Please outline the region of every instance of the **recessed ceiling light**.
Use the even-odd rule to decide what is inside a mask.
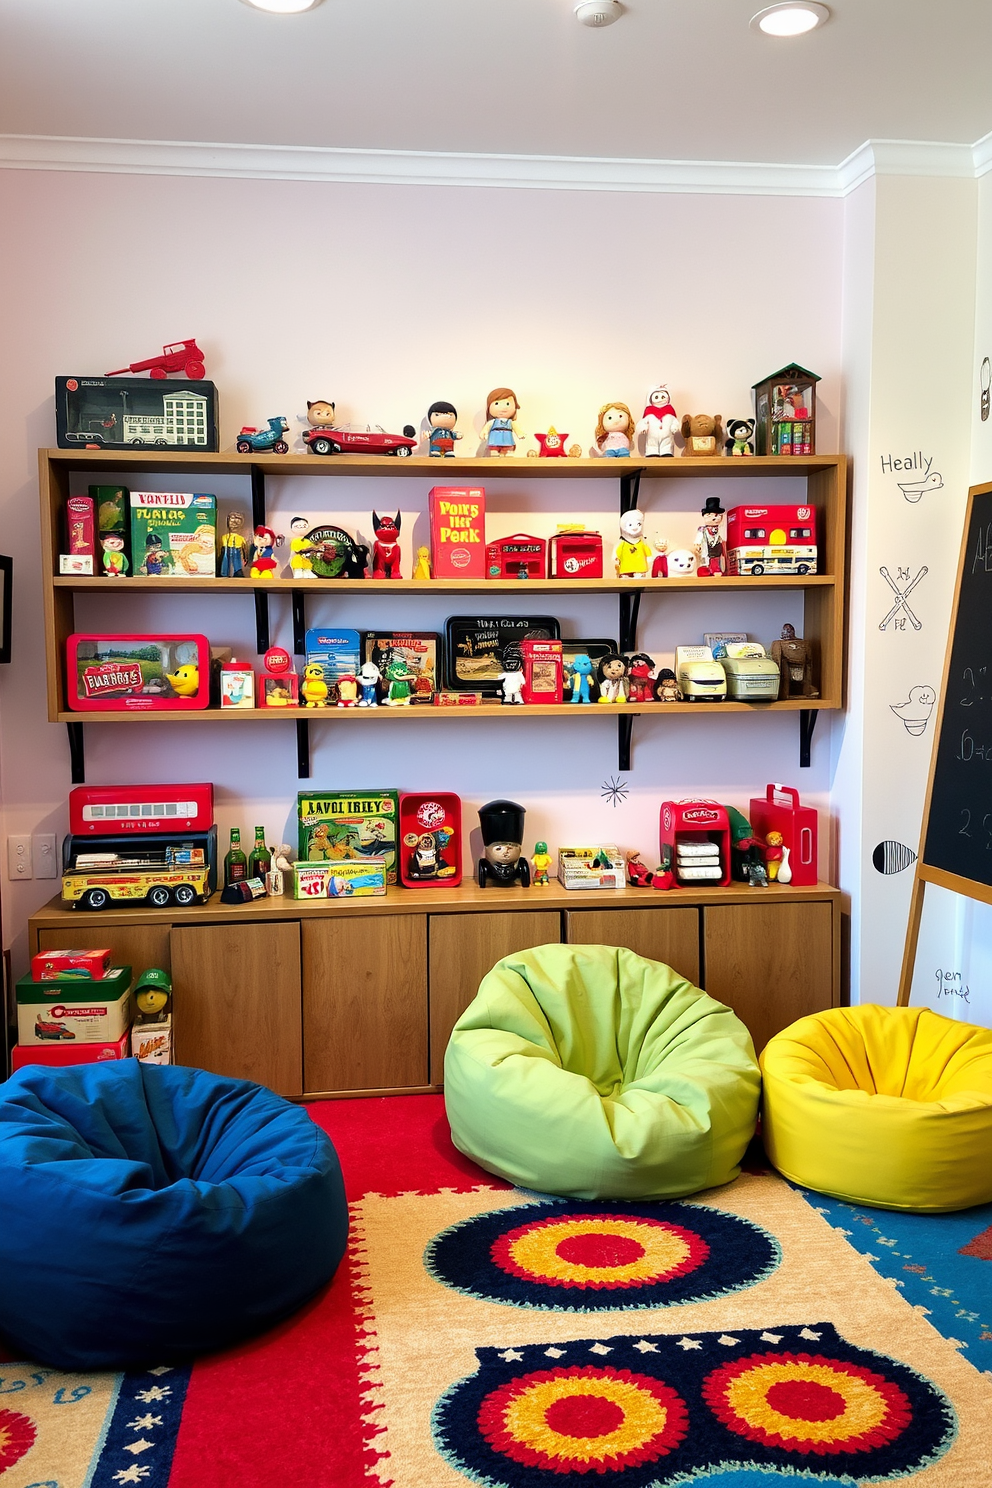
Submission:
[[[828,7],[813,0],[786,0],[786,3],[779,3],[762,10],[752,17],[750,27],[776,37],[792,37],[806,33],[826,23],[830,16]]]
[[[264,11],[282,14],[298,13],[315,9],[323,0],[244,0],[245,3]]]

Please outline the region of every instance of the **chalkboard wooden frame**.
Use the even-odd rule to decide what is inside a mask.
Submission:
[[[962,710],[985,706],[987,725],[992,721],[992,558],[992,486],[992,481],[969,489],[926,796],[897,1004],[904,1007],[909,1003],[926,886],[928,882],[981,902],[992,905],[992,733],[976,742],[969,727],[982,715]],[[978,683],[972,666],[964,667],[966,641],[976,638],[962,629],[975,620],[971,612],[979,606],[974,579],[981,561],[981,574],[989,576],[987,608],[983,617],[988,659],[986,672],[989,696],[976,695]],[[967,872],[967,863],[954,864],[957,837],[966,838],[966,845],[959,845],[962,858],[976,858],[975,839],[969,831],[973,814],[985,835],[985,879]],[[966,786],[968,797],[961,795],[963,767],[977,766],[988,779],[983,783],[976,769]],[[972,806],[971,787],[983,785],[987,799]],[[971,683],[964,683],[965,673],[971,673]]]

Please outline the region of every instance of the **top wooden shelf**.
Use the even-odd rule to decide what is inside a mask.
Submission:
[[[546,459],[521,457],[432,459],[427,457],[290,455],[177,452],[154,446],[143,446],[132,451],[47,449],[39,452],[51,465],[79,469],[134,471],[202,470],[220,474],[249,474],[253,466],[270,474],[361,477],[428,477],[441,483],[458,484],[465,480],[585,478],[611,480],[636,474],[659,479],[766,476],[798,478],[846,466],[845,455],[771,456],[734,459],[727,457],[613,460],[608,458]]]

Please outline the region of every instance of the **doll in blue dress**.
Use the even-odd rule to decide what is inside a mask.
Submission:
[[[519,405],[515,394],[512,389],[501,387],[490,392],[486,401],[487,420],[481,431],[481,436],[485,439],[489,456],[504,457],[514,454],[517,441],[523,437],[522,431],[515,421],[519,410]]]

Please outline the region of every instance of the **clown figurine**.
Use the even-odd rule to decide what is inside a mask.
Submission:
[[[646,457],[674,458],[674,437],[679,428],[679,420],[670,401],[668,389],[660,384],[649,393],[643,414],[636,426],[636,433],[645,433],[644,453]]]
[[[635,508],[622,514],[619,523],[621,539],[614,549],[615,574],[619,578],[640,579],[646,577],[651,561],[651,549],[644,537],[644,515]]]

